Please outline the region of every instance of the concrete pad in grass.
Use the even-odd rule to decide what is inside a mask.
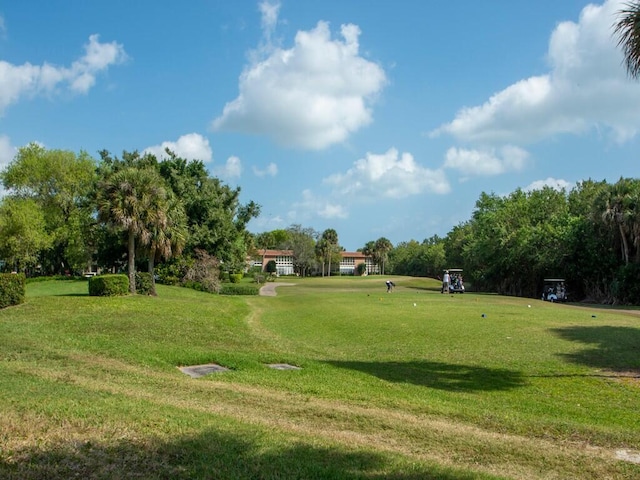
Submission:
[[[205,365],[187,366],[183,367],[179,367],[178,366],[179,370],[193,378],[199,378],[205,375],[212,373],[217,373],[229,371],[229,369],[220,365],[216,364],[203,364]]]
[[[268,364],[267,366],[270,368],[278,370],[299,370],[302,368],[300,367],[284,363],[277,363],[275,364]]]

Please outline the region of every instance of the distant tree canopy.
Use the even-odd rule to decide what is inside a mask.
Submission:
[[[32,252],[45,272],[57,273],[75,269],[81,269],[92,259],[90,254],[92,237],[90,232],[93,210],[88,198],[93,188],[96,175],[96,163],[85,151],[77,155],[72,152],[60,150],[48,150],[34,142],[20,149],[14,159],[0,174],[0,178],[4,187],[9,193],[6,198],[10,202],[20,199],[31,199],[34,203],[31,209],[34,215],[41,215],[44,220],[43,232],[49,238],[38,251]],[[38,224],[34,217],[34,225]]]
[[[183,159],[168,151],[168,158],[159,162],[154,155],[124,151],[121,158],[114,157],[106,150],[100,152],[100,160],[96,161],[83,151],[78,155],[68,151],[46,149],[34,143],[20,149],[13,161],[0,173],[0,180],[9,193],[0,202],[0,237],[7,237],[0,249],[0,254],[10,268],[25,270],[39,268],[44,274],[80,272],[94,265],[111,270],[119,270],[127,263],[131,280],[138,260],[147,262],[148,271],[153,272],[155,263],[183,253],[192,257],[199,249],[221,261],[226,270],[242,271],[252,238],[246,228],[247,223],[259,214],[260,207],[252,201],[245,205],[239,202],[240,188],[233,189],[208,174],[202,162]],[[130,282],[131,288],[135,290],[135,280]]]

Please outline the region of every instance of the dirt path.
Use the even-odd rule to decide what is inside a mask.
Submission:
[[[294,283],[276,282],[267,282],[264,286],[260,288],[259,293],[262,296],[277,296],[276,288],[280,286],[291,286],[295,285]]]

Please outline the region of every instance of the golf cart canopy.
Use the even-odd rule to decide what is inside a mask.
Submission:
[[[550,301],[555,302],[559,301],[566,302],[568,297],[568,293],[565,287],[565,279],[561,278],[544,278],[544,285],[542,295],[542,300]]]

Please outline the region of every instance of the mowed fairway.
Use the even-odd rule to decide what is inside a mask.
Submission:
[[[283,280],[296,285],[278,287],[276,297],[221,297],[175,287],[159,286],[159,297],[89,298],[86,282],[48,282],[29,284],[26,304],[0,311],[0,479],[132,478],[337,479],[640,479],[640,430],[640,316],[632,312],[545,303],[538,300],[472,294],[442,295],[435,280],[391,277],[398,287],[388,295],[382,277],[338,277]],[[176,367],[214,362],[231,370],[193,379]],[[298,366],[300,370],[278,370],[267,367],[278,362]]]

